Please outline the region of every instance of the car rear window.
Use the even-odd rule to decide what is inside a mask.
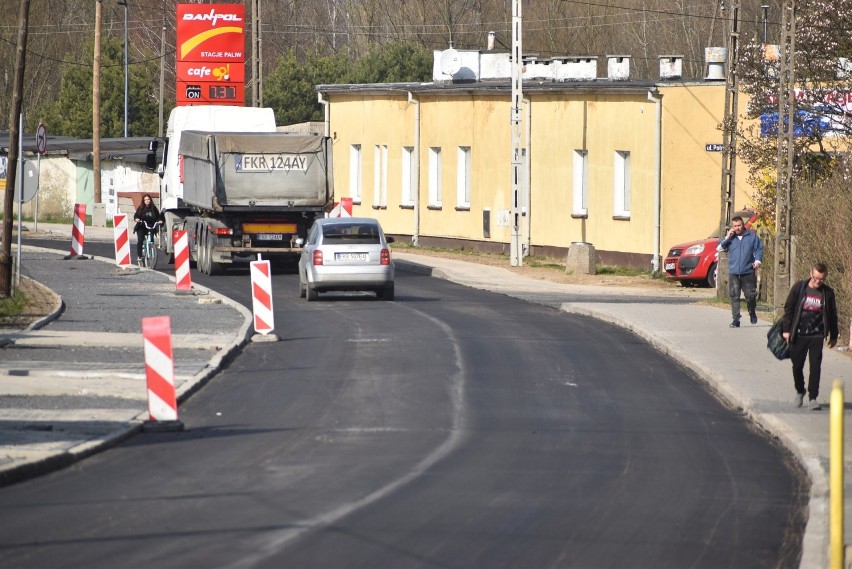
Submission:
[[[354,223],[350,224],[338,224],[323,228],[323,243],[336,244],[354,243],[361,244],[380,244],[380,239],[378,226],[373,224],[363,224]]]

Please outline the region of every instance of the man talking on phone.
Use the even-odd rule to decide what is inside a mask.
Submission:
[[[742,217],[738,216],[732,219],[731,227],[717,246],[717,251],[728,251],[729,280],[728,285],[731,302],[732,317],[731,328],[740,328],[740,297],[741,291],[745,297],[751,324],[756,324],[757,280],[756,271],[761,266],[763,255],[763,243],[756,233],[746,228]]]

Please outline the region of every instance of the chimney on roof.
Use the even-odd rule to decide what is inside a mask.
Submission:
[[[608,55],[608,79],[621,81],[625,80],[629,80],[629,68],[630,56],[626,55]]]
[[[489,31],[487,35],[487,50],[492,52],[495,48],[496,32],[492,31]]]
[[[661,80],[667,80],[682,79],[682,69],[683,55],[664,55],[659,57],[659,72]]]

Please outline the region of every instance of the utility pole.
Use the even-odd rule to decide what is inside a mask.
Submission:
[[[261,18],[261,0],[253,0],[252,17],[252,80],[252,102],[255,107],[263,107],[262,79],[262,42],[260,26]]]
[[[158,135],[161,139],[164,135],[163,127],[164,117],[164,82],[165,68],[164,64],[165,56],[165,37],[166,33],[165,18],[163,18],[163,23],[161,33],[160,66],[159,100]]]
[[[723,122],[722,172],[721,185],[722,209],[720,219],[720,238],[724,237],[725,232],[730,225],[735,206],[737,142],[738,112],[738,69],[739,11],[740,7],[739,2],[734,2],[731,11],[731,28],[729,40],[726,71],[725,106]],[[727,254],[720,254],[716,269],[717,273],[717,298],[728,298],[728,277]]]
[[[512,175],[511,186],[512,190],[511,219],[510,260],[511,266],[522,266],[521,230],[520,209],[519,199],[521,194],[522,172],[521,126],[523,94],[522,89],[522,72],[523,68],[522,53],[522,0],[513,0],[512,35],[512,78],[511,101],[511,161]]]
[[[100,82],[101,38],[102,6],[102,0],[96,0],[95,25],[95,31],[93,61],[93,139],[93,162],[94,204],[101,204],[101,174],[100,151]]]
[[[127,0],[117,0],[117,5],[124,5],[124,137],[128,138],[128,118],[129,96],[128,49],[128,5]]]
[[[791,205],[793,178],[794,149],[795,85],[795,47],[796,13],[795,0],[785,0],[782,9],[782,36],[780,58],[777,134],[776,231],[775,242],[774,269],[774,305],[777,315],[781,314],[791,280]]]
[[[19,143],[19,124],[21,116],[28,32],[28,17],[30,0],[21,0],[19,7],[19,25],[16,55],[16,68],[12,109],[9,123],[10,129],[9,152],[7,158],[7,183],[4,194],[3,213],[2,251],[0,253],[0,297],[10,298],[12,293],[12,261],[11,250],[13,217],[14,191],[17,181],[17,170],[18,158],[21,150]]]

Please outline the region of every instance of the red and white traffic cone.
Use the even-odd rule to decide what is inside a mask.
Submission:
[[[70,253],[65,259],[80,258],[85,258],[83,255],[85,236],[86,204],[75,204],[72,229],[72,239]]]
[[[250,268],[252,288],[254,327],[257,333],[251,340],[256,341],[277,341],[278,337],[271,333],[274,328],[274,318],[272,298],[271,273],[271,268],[269,260],[258,260],[250,263]]]
[[[130,247],[129,240],[128,223],[126,214],[117,214],[113,216],[114,232],[114,240],[116,259],[116,263],[120,268],[125,268],[131,265]]]
[[[147,430],[183,430],[183,425],[178,419],[170,323],[170,316],[142,318],[142,325],[149,411],[149,421],[143,424],[143,428]]]
[[[182,293],[191,292],[192,287],[190,271],[190,264],[187,230],[173,230],[173,238],[175,261],[175,275],[176,293]]]

